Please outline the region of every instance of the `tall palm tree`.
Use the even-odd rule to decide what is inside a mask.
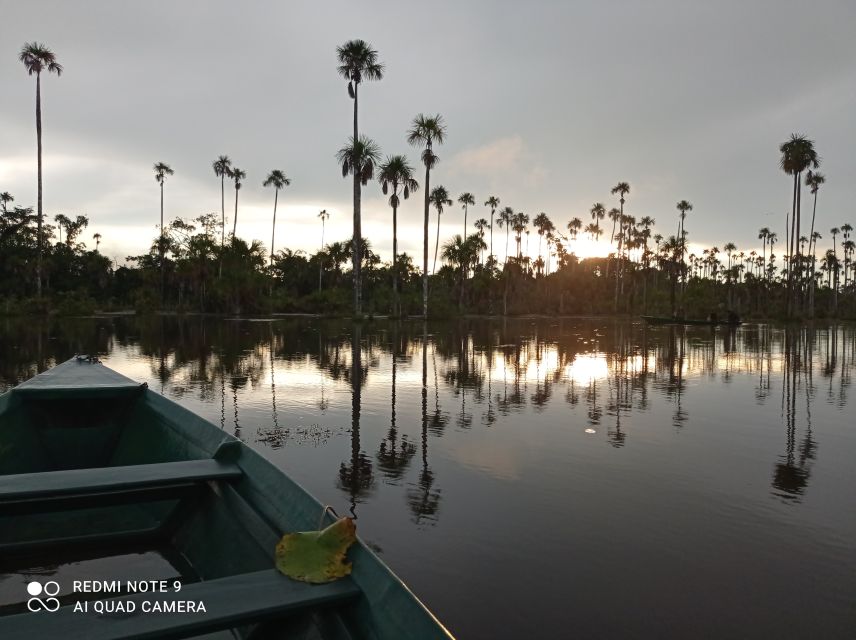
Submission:
[[[325,224],[330,215],[325,208],[319,212],[317,217],[321,219],[322,225],[321,243],[320,247],[319,254],[323,254],[324,250]],[[322,279],[324,263],[324,257],[322,255],[319,261],[319,293],[322,288]]]
[[[442,144],[446,136],[446,125],[441,115],[427,116],[419,113],[414,119],[407,135],[408,143],[416,147],[423,148],[421,156],[425,169],[425,180],[423,185],[425,194],[424,205],[423,265],[423,316],[427,319],[428,311],[428,230],[430,207],[430,172],[439,161],[439,157],[433,152],[433,143]]]
[[[13,202],[15,198],[8,192],[2,192],[0,195],[0,206],[2,206],[2,212],[3,214],[7,213],[7,207],[8,203]]]
[[[599,222],[605,218],[606,214],[606,210],[603,204],[598,202],[594,204],[590,210],[590,214],[594,224],[599,228]],[[600,233],[595,235],[600,235]]]
[[[485,229],[490,229],[491,227],[490,223],[484,218],[479,218],[474,224],[474,225],[478,232],[479,237],[483,240],[485,233]],[[481,257],[481,261],[484,262],[483,250],[482,249]],[[491,234],[492,236],[492,229]]]
[[[619,240],[617,250],[618,256],[618,260],[616,268],[616,282],[614,302],[614,308],[617,312],[618,303],[619,287],[620,283],[623,287],[623,272],[621,258],[622,260],[622,245],[623,233],[619,235]],[[619,220],[623,222],[624,216],[623,209],[625,202],[625,197],[630,191],[630,186],[628,182],[620,181],[610,190],[613,195],[618,194],[620,201],[620,210]]]
[[[36,120],[37,142],[37,259],[36,275],[37,296],[41,298],[42,286],[42,255],[43,251],[42,242],[43,209],[42,166],[42,128],[40,78],[43,71],[48,74],[54,73],[58,76],[62,75],[63,67],[56,60],[56,55],[43,44],[36,42],[24,44],[19,55],[19,59],[24,65],[29,75],[36,74]]]
[[[437,210],[437,234],[436,239],[434,261],[432,273],[436,273],[436,263],[439,245],[440,225],[441,217],[445,207],[454,204],[449,197],[448,192],[442,185],[434,188],[429,197],[430,201]]]
[[[213,169],[216,176],[221,178],[221,247],[224,246],[225,234],[225,191],[224,182],[226,177],[231,178],[231,161],[228,156],[221,155],[212,164]]]
[[[508,263],[508,249],[509,233],[513,223],[513,219],[515,214],[513,209],[507,205],[502,211],[501,209],[497,222],[498,226],[501,228],[505,227],[506,231],[505,258],[505,263]]]
[[[384,195],[390,195],[389,203],[393,211],[393,265],[392,269],[393,283],[393,315],[400,316],[400,305],[398,287],[398,273],[399,269],[397,243],[397,210],[400,203],[399,193],[406,200],[412,192],[417,191],[419,186],[414,177],[414,169],[408,162],[406,157],[402,155],[388,156],[385,162],[380,166],[378,179],[381,184]]]
[[[166,246],[163,223],[164,201],[164,193],[163,189],[166,176],[174,174],[174,171],[166,164],[162,162],[154,163],[153,169],[155,173],[155,177],[160,187],[160,231],[158,244],[159,250],[161,281],[161,302],[163,302],[164,274],[164,257]]]
[[[819,167],[820,161],[813,142],[803,135],[793,134],[789,140],[781,144],[779,149],[781,154],[780,165],[784,172],[793,176],[793,194],[791,220],[790,253],[792,263],[788,269],[788,297],[787,308],[788,316],[792,312],[795,294],[793,272],[800,261],[800,250],[798,240],[800,232],[801,205],[801,174],[807,169],[815,169]]]
[[[160,236],[163,237],[163,213],[164,207],[163,188],[166,177],[174,174],[174,170],[166,164],[162,162],[154,163],[153,169],[155,173],[155,178],[159,185],[160,189]]]
[[[467,222],[468,206],[472,205],[473,207],[475,204],[475,199],[473,195],[469,192],[463,192],[458,198],[458,203],[462,204],[464,211],[464,231],[463,236],[465,239],[468,235],[467,230]]]
[[[491,196],[485,201],[484,206],[489,206],[491,210],[490,225],[489,224],[490,232],[490,238],[489,257],[493,255],[492,245],[493,225],[495,221],[495,213],[496,209],[500,204],[500,199],[495,196]]]
[[[262,185],[268,187],[273,186],[275,189],[275,198],[273,214],[272,233],[272,238],[270,250],[270,258],[271,266],[273,263],[276,217],[278,197],[278,191],[283,188],[291,184],[290,179],[286,177],[283,171],[279,170],[272,170]]]
[[[348,93],[354,103],[353,114],[353,135],[349,145],[353,152],[359,151],[363,141],[371,142],[368,138],[361,138],[359,134],[358,121],[358,94],[360,84],[365,81],[378,81],[383,78],[384,66],[378,59],[378,53],[365,40],[355,39],[337,47],[338,72],[347,82]],[[355,314],[361,314],[362,294],[361,289],[360,266],[362,253],[361,212],[361,187],[367,183],[360,170],[353,173],[353,249],[355,264],[354,294]],[[349,164],[360,169],[367,169],[370,180],[374,165],[379,161],[379,151],[371,161],[371,169],[365,164],[366,158],[354,155]],[[377,152],[377,146],[372,142],[373,148]],[[369,150],[364,147],[362,151]]]
[[[676,207],[679,212],[679,233],[678,238],[681,243],[681,264],[682,282],[685,286],[685,276],[686,268],[685,261],[686,247],[684,225],[687,214],[687,212],[692,211],[693,205],[686,200],[682,200],[677,203]]]
[[[236,237],[236,229],[238,213],[238,196],[243,184],[241,181],[247,177],[246,172],[234,166],[229,173],[229,177],[234,181],[235,195],[235,204],[233,226],[232,240],[234,241]]]
[[[342,169],[342,176],[346,178],[349,174],[354,176],[355,192],[355,198],[354,235],[352,241],[352,264],[354,284],[354,312],[357,317],[362,314],[362,295],[361,266],[364,252],[362,244],[361,219],[359,213],[360,187],[366,185],[374,176],[375,167],[381,160],[379,146],[365,135],[357,139],[350,137],[347,145],[339,150],[337,154],[337,159]]]
[[[813,202],[812,215],[810,233],[810,242],[815,242],[815,223],[816,215],[817,195],[820,188],[826,181],[825,176],[819,172],[814,172],[810,170],[806,173],[805,183],[809,188],[814,197]],[[810,250],[812,255],[811,268],[811,272],[806,276],[810,278],[809,307],[809,312],[812,317],[814,314],[815,273],[816,267],[816,250]]]
[[[96,242],[96,246],[95,251],[97,253],[99,249],[100,242],[102,238],[102,234],[96,232],[93,236],[93,238]]]
[[[554,225],[546,213],[541,212],[533,218],[533,224],[537,230],[539,238],[538,249],[538,256],[541,257],[541,245],[544,234],[555,229]]]
[[[769,237],[771,232],[768,227],[764,227],[759,230],[758,235],[758,239],[762,239],[762,261],[766,267],[766,251],[767,241]]]

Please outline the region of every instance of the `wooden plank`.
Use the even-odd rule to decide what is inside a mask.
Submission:
[[[0,498],[0,516],[67,511],[95,507],[119,506],[137,503],[161,501],[175,501],[199,496],[202,485],[196,483],[184,482],[159,486],[142,487],[113,491],[96,491],[89,493],[82,493],[10,500]]]
[[[210,480],[227,480],[241,478],[242,472],[238,466],[212,459],[204,459],[164,463],[70,470],[10,475],[0,475],[0,505],[4,502],[110,491],[120,491],[190,482],[200,482]]]
[[[185,585],[179,593],[154,594],[150,593],[110,599],[104,602],[133,602],[137,608],[134,613],[115,613],[100,615],[93,613],[91,601],[89,613],[73,612],[73,605],[63,607],[55,613],[39,612],[0,617],[0,637],[4,640],[26,640],[61,637],[65,640],[139,640],[187,638],[201,634],[283,617],[296,613],[355,600],[362,593],[349,578],[324,585],[312,585],[294,581],[272,569]],[[142,609],[144,601],[174,602],[183,601],[203,602],[206,611],[193,613],[144,613]]]

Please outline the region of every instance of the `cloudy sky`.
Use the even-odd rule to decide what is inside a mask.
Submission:
[[[269,242],[273,193],[260,185],[271,168],[282,168],[293,182],[280,199],[276,245],[315,251],[320,241],[319,209],[331,211],[327,240],[350,235],[350,183],[342,178],[333,156],[350,133],[352,102],[336,72],[335,47],[351,38],[364,38],[378,50],[386,69],[383,81],[364,85],[360,92],[360,128],[388,153],[407,153],[415,165],[419,153],[406,145],[405,132],[416,113],[442,113],[449,127],[433,182],[454,193],[473,191],[479,204],[470,220],[487,214],[481,204],[490,195],[533,216],[543,210],[562,228],[575,215],[588,222],[592,202],[617,205],[609,190],[619,179],[631,183],[627,213],[652,216],[663,235],[676,232],[676,200],[687,198],[695,206],[686,224],[692,241],[708,246],[733,241],[744,251],[758,246],[757,229],[769,225],[784,239],[784,217],[790,203],[790,181],[778,168],[778,145],[795,131],[815,139],[828,181],[819,196],[818,227],[828,241],[830,226],[856,222],[856,37],[856,3],[850,0],[807,3],[781,0],[720,1],[436,2],[426,3],[378,2],[34,2],[0,0],[0,79],[0,191],[10,191],[21,205],[35,205],[34,82],[16,58],[22,43],[37,40],[53,48],[66,71],[43,81],[45,214],[89,215],[86,241],[96,231],[103,235],[102,250],[116,259],[146,251],[157,230],[159,196],[151,164],[164,160],[176,171],[166,184],[166,217],[193,217],[220,209],[219,183],[210,166],[219,154],[228,154],[248,175],[241,197],[237,235]],[[391,213],[376,183],[364,192],[364,234],[386,258],[391,248]],[[421,245],[421,198],[412,198],[401,210],[400,242],[404,250],[415,254]],[[457,205],[443,216],[444,234],[460,233],[464,216]]]

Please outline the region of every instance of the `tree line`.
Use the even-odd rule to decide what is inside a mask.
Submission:
[[[164,221],[164,186],[173,169],[163,161],[152,166],[160,192],[160,230],[146,253],[130,257],[119,267],[99,253],[101,234],[93,234],[94,251],[79,240],[89,221],[86,216],[55,215],[56,226],[45,222],[42,206],[41,75],[63,73],[54,53],[39,42],[24,45],[19,58],[36,81],[36,116],[38,193],[36,210],[12,205],[14,196],[0,192],[0,277],[8,313],[42,311],[55,307],[70,312],[94,308],[170,309],[206,312],[302,311],[341,314],[444,315],[459,313],[664,313],[699,316],[724,308],[748,314],[806,317],[854,314],[854,244],[849,223],[830,229],[834,247],[818,257],[817,203],[819,190],[826,182],[813,141],[796,133],[780,146],[780,166],[793,180],[792,206],[784,222],[784,254],[781,259],[772,252],[780,236],[766,226],[759,231],[763,251],[740,252],[734,242],[691,252],[685,223],[694,206],[687,200],[677,201],[677,234],[667,236],[654,232],[655,219],[624,213],[632,188],[621,180],[611,190],[617,206],[593,203],[585,225],[579,216],[557,226],[545,212],[531,216],[506,205],[494,194],[484,201],[486,215],[468,224],[470,207],[476,206],[476,197],[468,190],[456,197],[465,217],[462,232],[441,243],[441,216],[455,203],[446,187],[430,183],[439,162],[438,149],[447,139],[447,126],[441,114],[415,116],[403,139],[418,150],[424,170],[421,186],[416,170],[403,153],[383,157],[377,144],[359,130],[359,90],[364,82],[382,80],[385,70],[376,50],[363,40],[352,40],[337,48],[337,70],[353,103],[353,133],[336,155],[343,177],[352,179],[353,227],[351,237],[325,245],[327,210],[320,210],[321,242],[315,254],[274,247],[279,192],[292,184],[283,170],[273,169],[262,183],[274,191],[270,247],[238,238],[239,193],[248,175],[223,154],[212,163],[214,175],[220,179],[221,212]],[[378,182],[392,212],[393,259],[385,263],[362,235],[362,190],[372,181]],[[421,188],[423,192],[422,263],[398,250],[398,208]],[[580,259],[575,252],[582,233],[597,243],[609,230],[609,252],[607,257]],[[231,234],[226,232],[226,180],[235,191]],[[803,185],[813,198],[810,224],[802,216]],[[436,216],[433,261],[429,261],[432,210]],[[502,261],[494,241],[494,229],[505,236]],[[530,232],[537,232],[537,253],[530,252]]]

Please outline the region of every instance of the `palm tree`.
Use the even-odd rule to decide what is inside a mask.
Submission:
[[[436,263],[439,245],[440,225],[441,217],[445,206],[451,206],[453,203],[448,194],[447,190],[442,186],[437,186],[432,191],[429,197],[430,201],[437,210],[437,218],[438,222],[435,249],[434,261],[432,273],[436,273]]]
[[[160,231],[158,245],[159,251],[161,278],[161,302],[163,302],[164,272],[164,257],[166,246],[163,223],[164,200],[163,195],[163,188],[166,176],[174,174],[174,171],[166,164],[162,162],[154,163],[153,169],[155,173],[155,177],[160,187]]]
[[[97,253],[99,249],[100,242],[102,237],[102,234],[98,233],[93,234],[93,238],[96,242],[96,246],[95,251]]]
[[[430,172],[440,160],[433,150],[433,143],[443,144],[446,136],[446,126],[442,117],[438,114],[430,117],[420,113],[414,119],[407,136],[408,143],[414,146],[424,148],[421,156],[425,169],[425,175],[424,188],[425,192],[424,207],[423,265],[423,315],[427,319],[428,309],[428,228],[430,208]]]
[[[484,218],[479,218],[474,224],[474,225],[478,232],[479,237],[483,240],[485,233],[484,229],[490,229],[491,227],[490,223]],[[481,258],[481,262],[484,262],[483,250],[482,249]],[[492,228],[491,230],[491,236],[492,234]]]
[[[291,184],[290,179],[287,178],[283,171],[279,170],[272,170],[262,185],[268,187],[273,186],[275,189],[275,198],[273,214],[272,237],[270,252],[270,258],[271,266],[273,263],[274,250],[275,230],[278,195],[279,190]]]
[[[765,266],[766,264],[766,249],[767,241],[771,233],[770,229],[768,227],[764,227],[759,230],[758,235],[758,239],[762,239],[762,259]]]
[[[380,81],[383,77],[384,65],[378,61],[378,53],[366,42],[360,39],[347,41],[344,45],[337,47],[338,71],[341,76],[348,81],[348,94],[354,100],[353,121],[353,140],[359,140],[358,121],[358,93],[359,85],[364,81]]]
[[[226,177],[231,177],[231,160],[226,155],[221,155],[212,165],[215,175],[221,178],[221,247],[224,246],[225,232],[225,199],[224,182]]]
[[[349,174],[354,176],[355,196],[354,234],[352,240],[352,265],[354,281],[354,312],[357,317],[362,314],[361,266],[363,255],[361,228],[361,218],[359,214],[360,198],[361,194],[360,187],[366,185],[369,180],[373,179],[375,166],[380,162],[380,150],[376,143],[365,135],[358,139],[352,137],[348,139],[348,144],[337,152],[337,159],[342,169],[342,176],[346,178]]]
[[[358,95],[359,85],[364,81],[379,81],[383,78],[384,66],[378,60],[378,54],[368,43],[360,39],[347,41],[337,48],[338,71],[341,76],[348,81],[348,94],[354,101],[353,118],[353,134],[349,147],[355,155],[348,161],[351,167],[356,167],[359,171],[353,171],[353,225],[354,283],[355,314],[361,315],[361,293],[360,264],[362,259],[361,208],[361,189],[372,176],[374,166],[379,160],[379,152],[376,145],[369,138],[360,138],[358,126]],[[343,175],[347,175],[344,161],[340,158],[339,162],[343,167]],[[363,142],[370,143],[371,148],[364,146]]]
[[[234,166],[229,173],[229,177],[234,181],[235,195],[235,205],[232,238],[233,242],[236,237],[236,228],[238,213],[238,195],[243,183],[240,181],[247,177],[246,172]]]
[[[519,261],[522,257],[521,245],[522,237],[522,233],[526,231],[529,220],[529,216],[521,211],[513,215],[511,223],[516,235],[517,255]]]
[[[14,197],[8,192],[2,192],[0,195],[0,206],[2,206],[2,213],[5,214],[7,213],[7,207],[8,203],[14,201]]]
[[[467,223],[468,205],[475,205],[475,199],[473,195],[469,192],[463,192],[458,198],[457,202],[463,205],[464,213],[464,233],[463,237],[467,237]]]
[[[321,219],[322,225],[321,245],[320,246],[319,254],[323,254],[324,248],[325,224],[330,215],[325,208],[319,212],[317,217]],[[322,278],[324,262],[323,255],[319,261],[319,293],[322,288]]]
[[[682,282],[685,287],[685,275],[686,271],[685,258],[686,248],[684,224],[687,213],[693,209],[693,205],[686,200],[682,200],[677,203],[676,207],[680,213],[679,214],[679,233],[678,238],[681,243],[681,264]]]
[[[174,171],[166,164],[162,162],[154,164],[153,169],[155,173],[155,177],[160,187],[160,236],[163,237],[163,188],[166,176],[174,174]]]
[[[825,183],[826,179],[823,174],[809,170],[806,175],[805,183],[809,188],[814,197],[810,232],[810,237],[814,242],[817,198],[819,188]],[[814,314],[814,303],[815,281],[814,275],[816,268],[816,251],[811,251],[812,255],[812,260],[811,273],[806,276],[810,276],[811,284],[809,295],[809,312],[812,317]]]
[[[58,242],[61,246],[62,242],[62,233],[63,229],[67,229],[71,222],[70,218],[63,214],[57,214],[54,218],[54,220],[57,224],[57,228],[59,232],[59,238]]]
[[[393,264],[392,268],[393,284],[393,315],[400,316],[400,307],[398,287],[398,273],[399,269],[397,243],[397,209],[400,203],[399,192],[405,200],[409,198],[410,193],[417,191],[419,186],[413,175],[414,171],[404,155],[389,156],[380,167],[378,179],[381,184],[384,195],[390,195],[389,203],[393,211]]]
[[[801,205],[801,175],[803,171],[810,168],[815,169],[819,166],[820,160],[812,141],[802,135],[792,134],[789,140],[781,144],[779,149],[781,154],[780,165],[784,172],[794,177],[791,219],[790,254],[792,263],[788,269],[788,294],[787,311],[789,316],[793,308],[794,284],[793,275],[794,267],[800,263],[800,252],[798,240],[800,232]]]
[[[29,75],[36,74],[36,119],[37,141],[37,265],[36,272],[37,296],[41,298],[42,284],[42,251],[43,201],[42,176],[42,131],[41,108],[40,77],[42,72],[54,73],[59,77],[63,70],[62,64],[57,63],[55,54],[43,44],[36,42],[24,44],[19,55],[19,59],[24,65]]]
[[[508,250],[509,232],[512,226],[515,213],[511,207],[507,206],[501,211],[497,220],[497,225],[501,228],[505,227],[506,231],[505,260],[506,264],[508,260]]]
[[[495,212],[500,203],[500,199],[495,196],[491,196],[485,201],[484,206],[490,207],[491,211],[491,218],[490,216],[491,224],[489,225],[490,231],[490,239],[489,256],[493,256],[492,245],[493,225],[495,221]]]
[[[599,221],[604,219],[606,215],[606,210],[603,204],[598,202],[594,204],[590,210],[591,217],[595,225],[599,228]],[[601,235],[599,232],[597,236]]]
[[[618,255],[618,260],[616,268],[616,281],[614,303],[614,310],[617,311],[619,290],[619,284],[623,287],[623,269],[621,268],[622,250],[622,245],[623,233],[619,235],[617,251]],[[612,195],[618,194],[620,199],[620,210],[619,220],[623,221],[624,218],[623,209],[625,202],[625,197],[630,191],[630,186],[627,182],[621,181],[614,186],[611,190]]]
[[[477,234],[473,234],[465,239],[459,235],[455,235],[451,240],[444,243],[442,257],[454,267],[458,268],[460,277],[459,294],[459,312],[462,310],[465,284],[467,274],[472,265],[477,261],[479,253],[486,247],[481,237]]]
[[[555,226],[545,212],[540,212],[533,220],[533,224],[537,230],[539,237],[538,252],[538,256],[541,257],[541,243],[545,233],[555,230]]]

